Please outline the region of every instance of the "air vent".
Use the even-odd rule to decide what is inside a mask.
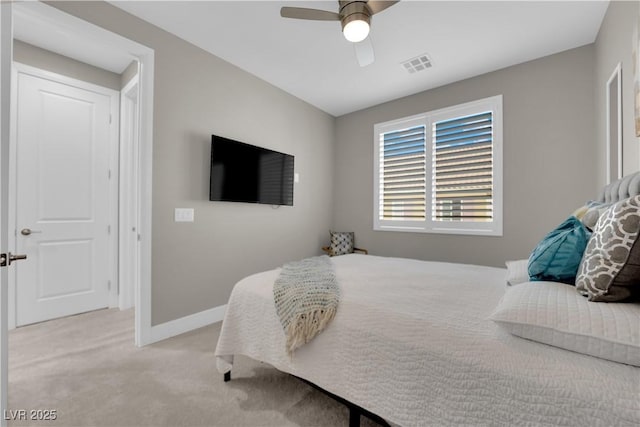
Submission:
[[[402,63],[401,64],[406,71],[411,74],[416,72],[425,70],[432,67],[431,61],[427,54],[423,54],[408,60]]]

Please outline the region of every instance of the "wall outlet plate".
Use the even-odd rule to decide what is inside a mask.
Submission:
[[[194,209],[192,208],[175,208],[174,219],[175,222],[194,222]]]

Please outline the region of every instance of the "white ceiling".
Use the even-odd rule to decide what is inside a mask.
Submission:
[[[333,115],[337,116],[460,80],[594,42],[609,1],[414,1],[404,0],[372,18],[371,39],[375,49],[376,63],[363,68],[358,66],[352,45],[342,36],[339,22],[294,20],[281,18],[278,12],[283,5],[338,11],[338,1],[110,1],[116,6],[164,29],[188,41]],[[427,70],[412,74],[407,73],[400,63],[427,52],[434,66]],[[65,47],[58,48],[71,50],[73,43],[67,40]]]
[[[279,11],[283,5],[315,8],[337,11],[338,1],[133,1],[117,2],[113,4],[186,40],[220,57],[331,114],[337,116],[387,101],[586,44],[594,41],[608,5],[608,1],[496,1],[403,1],[373,17],[371,35],[376,57],[375,63],[362,69],[358,66],[352,45],[342,37],[340,22],[304,21],[280,18]],[[427,52],[434,65],[432,69],[412,74],[407,73],[399,63]]]

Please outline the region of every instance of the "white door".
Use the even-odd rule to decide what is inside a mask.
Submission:
[[[16,322],[18,326],[103,308],[109,305],[109,276],[110,212],[108,200],[109,186],[110,96],[101,93],[18,71],[17,78],[16,176],[17,180],[16,202],[17,252],[28,254],[28,259],[16,268]]]

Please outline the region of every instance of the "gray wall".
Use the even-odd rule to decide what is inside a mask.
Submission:
[[[623,118],[623,175],[627,175],[640,169],[640,141],[636,138],[634,126],[633,73],[634,68],[632,63],[633,31],[639,20],[640,1],[611,1],[596,40],[595,47],[595,79],[596,133],[597,138],[595,150],[598,154],[597,183],[598,189],[606,183],[606,83],[619,62],[622,66],[622,88],[623,100],[622,104]]]
[[[104,3],[54,2],[54,6],[155,49],[156,55],[154,131],[154,164],[152,324],[158,324],[225,303],[235,281],[248,274],[276,266],[288,260],[316,254],[319,246],[326,243],[327,228],[356,231],[357,246],[368,248],[373,254],[502,266],[505,260],[526,257],[541,237],[586,200],[594,197],[604,178],[604,100],[604,84],[616,62],[622,59],[625,92],[632,87],[630,70],[631,24],[637,17],[637,3],[620,4],[612,2],[596,43],[376,106],[335,119],[215,57],[151,25]],[[504,237],[462,236],[373,231],[373,124],[498,94],[504,95]],[[301,181],[296,186],[294,209],[207,202],[209,135],[215,133],[294,154]],[[638,150],[633,141],[629,94],[625,94],[625,174],[635,169],[632,159],[638,159]],[[196,222],[190,225],[173,223],[174,207],[195,207]]]
[[[13,55],[14,61],[29,65],[87,82],[119,91],[121,88],[121,75],[80,62],[75,60],[26,43],[18,40],[14,40],[14,48]]]
[[[596,179],[593,173],[597,156],[594,150],[594,110],[593,99],[594,75],[594,45],[589,45],[410,96],[338,118],[336,132],[334,196],[334,229],[356,231],[357,246],[379,255],[501,266],[509,259],[526,258],[541,238],[587,199],[595,197]],[[504,155],[504,230],[503,237],[488,237],[373,231],[373,124],[500,94],[503,95]]]
[[[51,2],[53,6],[155,49],[153,176],[152,324],[156,325],[227,303],[233,285],[244,276],[278,266],[287,261],[319,254],[321,245],[326,244],[332,209],[334,118],[302,101],[172,35],[105,3],[87,2]],[[275,209],[268,205],[208,202],[210,141],[212,133],[293,154],[301,181],[295,187],[294,206]],[[173,218],[175,207],[195,207],[195,223],[174,223]]]

